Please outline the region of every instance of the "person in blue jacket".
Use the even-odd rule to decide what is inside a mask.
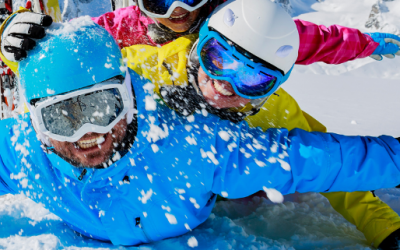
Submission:
[[[0,194],[21,193],[44,206],[64,220],[71,228],[86,236],[111,242],[116,245],[133,245],[155,241],[183,234],[193,229],[206,220],[210,214],[218,194],[227,198],[242,198],[264,189],[272,200],[279,200],[281,195],[296,192],[363,191],[396,186],[400,181],[400,145],[397,139],[389,136],[373,137],[347,136],[316,132],[310,133],[302,130],[270,129],[264,133],[261,129],[251,129],[244,121],[235,124],[212,115],[205,117],[199,113],[185,118],[161,104],[152,90],[154,85],[124,67],[119,48],[107,31],[85,18],[79,18],[68,23],[54,24],[47,30],[47,34],[18,66],[22,94],[31,112],[18,118],[0,121]]]

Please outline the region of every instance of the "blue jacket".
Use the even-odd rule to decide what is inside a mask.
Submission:
[[[266,188],[278,189],[282,194],[313,191],[317,192],[371,190],[395,186],[400,183],[400,145],[394,138],[386,136],[374,137],[341,136],[336,134],[310,133],[297,129],[290,132],[284,129],[271,129],[264,133],[259,129],[250,129],[246,123],[234,124],[212,116],[196,115],[188,118],[182,117],[162,105],[153,110],[151,93],[146,93],[142,86],[134,86],[138,111],[138,129],[137,138],[130,152],[107,169],[88,169],[82,180],[77,179],[84,170],[72,166],[54,154],[46,154],[42,149],[28,117],[0,121],[0,194],[13,193],[23,193],[34,201],[39,202],[61,218],[75,230],[89,237],[102,240],[108,240],[117,245],[132,245],[154,241],[183,234],[194,228],[207,219],[213,207],[217,194],[230,198],[244,197]]]

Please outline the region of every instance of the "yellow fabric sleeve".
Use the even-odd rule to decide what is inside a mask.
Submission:
[[[389,206],[376,197],[370,192],[353,192],[349,193],[343,192],[334,192],[330,193],[322,193],[330,202],[333,208],[343,216],[347,220],[353,224],[363,233],[367,240],[368,244],[378,247],[383,240],[393,232],[400,228],[400,218],[396,212],[392,210]]]
[[[54,22],[62,22],[62,14],[60,9],[59,2],[58,0],[46,0],[48,1],[44,1],[45,5],[45,10],[46,14],[51,16],[52,17]]]
[[[155,47],[147,45],[135,45],[122,49],[122,54],[124,58],[127,58],[127,66],[137,73],[150,80],[155,86],[155,92],[159,93],[160,86],[173,85],[188,86],[188,80],[186,68],[187,57],[189,50],[192,46],[193,42],[197,39],[197,35],[189,35],[176,39],[176,40],[161,47]],[[169,70],[173,71],[173,75],[170,74]]]
[[[256,115],[250,116],[245,119],[251,127],[261,127],[264,131],[270,128],[286,128],[289,130],[296,128],[300,128],[307,131],[313,131],[326,132],[326,128],[316,120],[312,117],[306,113],[302,111],[296,101],[284,90],[281,88],[276,91],[274,95],[271,95],[260,110]]]

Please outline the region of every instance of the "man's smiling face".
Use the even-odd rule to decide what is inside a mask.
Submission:
[[[107,162],[114,152],[116,147],[121,144],[127,133],[127,122],[125,118],[119,121],[112,129],[110,132],[105,134],[91,133],[86,134],[76,142],[62,142],[49,138],[56,152],[70,161],[73,165],[78,166],[89,167],[108,166],[103,164]]]

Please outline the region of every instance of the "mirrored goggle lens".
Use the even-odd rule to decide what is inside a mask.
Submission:
[[[236,58],[223,46],[215,39],[213,38],[206,42],[206,43],[203,47],[200,54],[201,59],[206,69],[211,75],[223,77],[229,77],[233,82],[240,93],[244,95],[255,97],[265,95],[275,86],[277,79],[275,76],[254,69],[248,66],[237,58]]]
[[[121,113],[124,108],[123,102],[119,90],[115,88],[113,89],[102,90],[82,95],[58,102],[42,109],[41,111],[45,127],[51,133],[63,136],[72,136],[86,123],[105,127],[112,123]]]
[[[153,13],[162,15],[166,14],[171,6],[177,0],[143,0],[143,5],[146,10]],[[182,2],[192,7],[196,6],[202,2],[202,0],[181,0],[177,2]]]
[[[260,72],[252,74],[252,72],[243,71],[238,74],[233,80],[238,90],[241,94],[253,97],[262,96],[268,93],[275,85],[277,81],[276,77]]]

